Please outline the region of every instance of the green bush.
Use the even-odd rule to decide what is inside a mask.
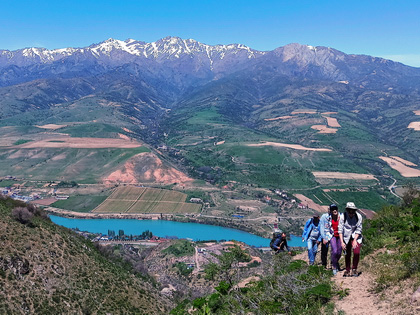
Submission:
[[[192,243],[186,240],[179,240],[162,251],[162,252],[166,254],[173,255],[176,257],[189,256],[193,255],[196,252]]]
[[[333,296],[331,277],[332,273],[321,268],[307,265],[304,261],[291,261],[290,255],[274,255],[271,265],[266,271],[266,275],[258,281],[249,283],[245,288],[235,289],[234,279],[240,279],[231,275],[235,273],[234,265],[212,264],[212,269],[218,269],[217,277],[223,278],[215,288],[217,292],[189,303],[183,302],[182,306],[178,305],[176,309],[178,313],[172,314],[180,314],[180,307],[186,313],[193,307],[192,314],[317,314],[321,313],[323,304],[328,302]],[[228,253],[224,253],[226,257],[232,257]],[[229,269],[224,270],[222,265]]]

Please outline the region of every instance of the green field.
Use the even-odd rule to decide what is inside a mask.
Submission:
[[[63,209],[80,212],[89,212],[104,201],[108,197],[104,195],[79,195],[77,196],[72,196],[65,200],[59,200],[52,204],[51,206]]]
[[[164,213],[168,214],[175,213],[196,213],[200,211],[202,205],[185,202],[187,195],[180,192],[162,189],[128,186],[130,187],[121,187],[116,189],[104,202],[94,209],[94,212],[99,213]]]

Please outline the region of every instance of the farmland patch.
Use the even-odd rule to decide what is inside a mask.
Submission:
[[[323,178],[344,179],[365,180],[376,180],[375,176],[371,174],[361,174],[355,173],[335,172],[312,172],[315,177],[318,178]]]
[[[319,133],[324,134],[333,134],[337,132],[339,130],[332,128],[330,128],[324,125],[312,125],[311,128],[319,131]]]
[[[327,122],[328,126],[336,128],[342,127],[341,126],[338,122],[336,118],[334,118],[325,116],[323,117],[327,119]]]
[[[323,213],[327,211],[328,210],[328,206],[322,206],[317,203],[311,199],[302,194],[295,194],[296,198],[298,198],[303,206],[307,206],[309,208],[317,211]],[[320,202],[320,200],[317,201]]]
[[[94,148],[137,148],[142,146],[139,142],[132,140],[119,139],[105,138],[84,138],[62,137],[63,138],[49,139],[29,142],[24,144],[20,145],[21,148],[89,148],[87,149]]]
[[[48,129],[53,130],[59,129],[68,126],[66,125],[51,124],[48,124],[44,125],[36,125],[36,127],[44,129]]]
[[[408,166],[412,166],[414,167],[418,165],[411,162],[401,158],[397,156],[392,156],[390,157],[398,161],[403,163],[404,164]]]
[[[386,162],[390,167],[396,170],[404,177],[420,177],[420,170],[410,167],[406,165],[398,160],[388,157],[380,156],[379,158]]]
[[[199,212],[201,208],[200,204],[185,203],[187,195],[183,193],[175,191],[153,188],[138,187],[132,186],[118,188],[101,204],[92,211],[98,213],[163,213],[167,214],[174,213],[194,213]]]
[[[318,151],[323,151],[325,152],[332,151],[332,150],[325,148],[313,148],[305,147],[301,145],[289,144],[273,142],[261,142],[263,143],[253,144],[246,144],[249,146],[254,147],[265,146],[284,147],[299,150]]]
[[[409,128],[413,129],[417,131],[420,131],[420,122],[411,122],[408,126],[407,128]]]

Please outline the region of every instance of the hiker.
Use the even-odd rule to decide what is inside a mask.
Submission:
[[[321,261],[324,268],[327,268],[327,258],[330,240],[331,240],[333,233],[332,227],[331,224],[331,215],[332,209],[338,209],[337,205],[335,204],[331,204],[328,209],[328,212],[322,215],[320,221],[320,231],[322,239],[321,248]]]
[[[318,245],[322,239],[320,231],[320,221],[319,214],[314,214],[313,217],[306,222],[302,236],[302,242],[307,242],[309,265],[314,265],[315,258],[317,251]]]
[[[327,262],[327,257],[329,245],[331,245],[331,265],[334,275],[336,275],[339,269],[339,265],[338,263],[341,257],[342,247],[341,242],[338,231],[338,227],[340,219],[338,211],[338,206],[335,204],[331,204],[329,207],[329,212],[322,215],[320,222],[321,226],[320,230],[322,239],[321,250],[321,259],[322,263],[326,268]]]
[[[276,254],[282,252],[286,252],[287,249],[288,254],[291,255],[291,250],[287,243],[287,238],[286,233],[283,232],[276,237],[271,247],[275,252]]]
[[[338,229],[339,236],[345,257],[346,269],[343,276],[347,277],[350,276],[358,276],[359,274],[357,270],[359,260],[362,241],[362,216],[357,212],[357,208],[353,202],[348,202],[346,205],[346,209],[345,213],[341,214]],[[351,267],[351,257],[353,251],[353,261]]]

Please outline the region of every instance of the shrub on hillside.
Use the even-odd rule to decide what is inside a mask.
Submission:
[[[32,204],[27,204],[21,201],[11,199],[9,196],[0,195],[0,201],[8,207],[12,208],[11,215],[15,220],[23,224],[27,224],[33,227],[34,223],[34,218],[40,218],[44,220],[49,220],[48,214],[42,209]]]
[[[33,213],[28,210],[28,208],[24,207],[15,207],[12,211],[12,217],[17,221],[23,224],[27,224],[30,223],[34,215]]]
[[[246,260],[246,254],[238,246],[217,256],[220,262],[208,264],[205,269],[206,273],[206,278],[216,280],[215,292],[207,296],[201,297],[189,302],[183,301],[170,314],[282,314],[320,314],[324,304],[332,298],[333,294],[330,277],[332,273],[319,266],[309,266],[303,261],[291,261],[290,255],[274,255],[271,265],[267,269],[265,274],[259,276],[260,280],[252,281],[242,289],[237,285],[241,278],[234,276],[241,270],[235,270],[236,262]]]
[[[416,279],[420,285],[420,252],[418,249],[420,245],[420,201],[417,197],[413,199],[407,198],[401,206],[388,206],[379,211],[374,219],[365,221],[364,230],[364,238],[366,241],[364,247],[364,254],[373,254],[374,258],[371,263],[371,268],[373,268],[377,276],[376,281],[376,289],[379,291],[396,284],[403,279],[411,278]]]

